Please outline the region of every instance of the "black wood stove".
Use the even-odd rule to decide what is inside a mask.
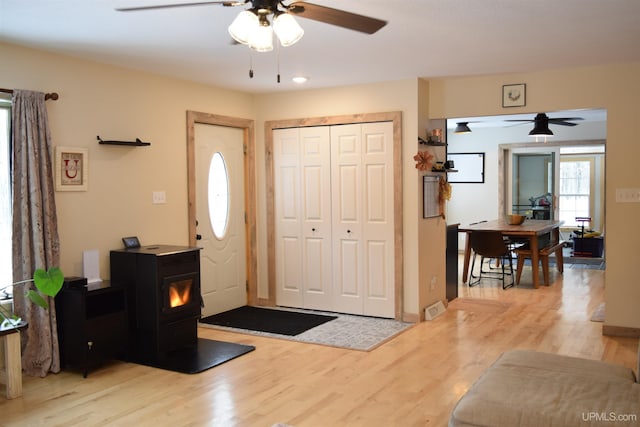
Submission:
[[[164,245],[156,245],[136,248],[110,251],[111,283],[125,287],[129,313],[129,340],[128,351],[131,361],[146,364],[161,362],[173,352],[198,345],[197,326],[201,314],[200,271],[200,248]]]

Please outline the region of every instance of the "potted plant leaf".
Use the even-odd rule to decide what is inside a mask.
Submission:
[[[25,296],[33,303],[47,310],[48,304],[44,296],[55,297],[62,287],[64,280],[64,276],[59,267],[53,267],[46,270],[40,269],[36,269],[32,279],[23,280],[1,288],[0,291],[10,288],[14,289],[18,286],[33,282],[35,285],[36,289],[29,289],[25,292]],[[19,327],[25,323],[11,311],[0,305],[0,330],[15,328]]]

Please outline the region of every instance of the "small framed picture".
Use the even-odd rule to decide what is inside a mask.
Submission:
[[[502,86],[502,108],[515,107],[520,107],[526,105],[526,84],[522,83],[523,84],[511,84]]]
[[[87,191],[88,187],[88,148],[62,147],[56,147],[55,152],[55,187],[56,191]]]

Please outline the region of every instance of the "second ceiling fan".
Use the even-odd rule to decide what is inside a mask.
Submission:
[[[578,124],[572,122],[583,120],[581,117],[568,117],[550,118],[544,113],[538,113],[534,119],[511,119],[505,121],[512,122],[519,122],[523,123],[530,122],[534,122],[534,128],[529,133],[530,136],[554,136],[553,132],[549,128],[549,124],[567,126],[575,126]]]

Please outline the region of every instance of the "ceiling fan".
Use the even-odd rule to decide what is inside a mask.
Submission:
[[[549,124],[567,126],[574,126],[578,125],[572,121],[579,121],[584,119],[580,117],[572,117],[550,118],[544,113],[538,113],[534,119],[510,119],[505,121],[512,122],[520,122],[524,123],[529,122],[534,122],[534,128],[529,133],[530,136],[553,136],[553,132],[549,128]]]
[[[459,122],[456,122],[456,126],[454,130],[455,135],[456,134],[467,134],[472,132],[472,131],[468,125],[470,124],[468,123],[481,123],[478,121],[467,121],[461,122],[463,121]]]
[[[242,11],[229,27],[229,33],[237,42],[248,45],[252,49],[263,52],[273,50],[272,35],[274,31],[283,46],[289,46],[299,41],[304,32],[294,19],[293,15],[368,34],[373,34],[386,25],[385,21],[341,10],[318,5],[301,1],[297,1],[287,4],[280,0],[241,0],[236,1],[208,1],[118,8],[114,10],[123,12],[182,7],[212,5],[219,5],[230,7],[251,4],[250,8]],[[266,18],[273,14],[272,23]]]

